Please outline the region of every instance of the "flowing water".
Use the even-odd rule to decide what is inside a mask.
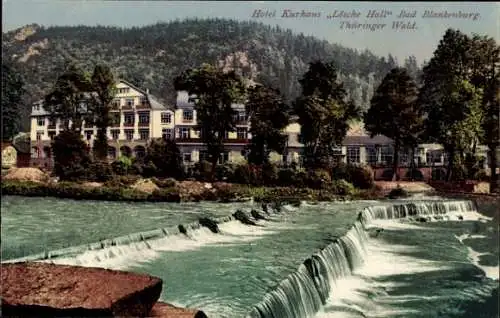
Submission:
[[[251,204],[229,205],[210,203],[183,205],[92,202],[35,198],[2,197],[2,250],[4,259],[25,256],[27,250],[36,253],[72,246],[66,249],[42,253],[34,257],[57,263],[124,269],[152,274],[165,280],[161,300],[178,305],[202,309],[211,317],[498,317],[498,225],[477,213],[470,201],[394,201],[390,203],[362,201],[344,203],[304,204],[300,207],[285,206],[280,213],[273,213],[255,226],[244,225],[228,216],[238,208],[249,211]],[[215,234],[197,224],[196,220],[203,214],[219,219],[221,233]],[[179,223],[186,224],[188,235],[180,234],[175,227]],[[63,215],[55,221],[54,214]],[[107,240],[92,244],[102,238]]]

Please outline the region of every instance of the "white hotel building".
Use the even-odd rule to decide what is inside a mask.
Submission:
[[[186,92],[178,92],[175,106],[165,105],[159,101],[146,90],[141,89],[121,79],[117,84],[117,93],[114,100],[112,113],[113,123],[108,129],[109,147],[108,155],[111,161],[122,155],[140,158],[144,156],[148,142],[153,138],[162,138],[175,139],[181,151],[184,164],[192,164],[208,157],[196,126],[197,118],[193,103],[188,101],[189,97]],[[383,169],[388,167],[392,160],[392,140],[384,136],[369,137],[362,131],[350,132],[345,138],[342,146],[337,149],[339,157],[342,161],[356,163],[366,163],[375,168]],[[34,104],[31,116],[31,139],[32,165],[50,168],[52,164],[51,155],[51,142],[61,129],[61,121],[50,121],[48,112],[44,110],[41,101]],[[250,139],[248,118],[243,104],[234,104],[233,107],[237,114],[237,126],[236,131],[228,133],[225,140],[226,152],[221,155],[219,161],[236,163],[245,161],[244,150]],[[283,155],[271,153],[271,161],[279,163],[300,163],[301,150],[303,146],[300,142],[300,124],[292,123],[285,130],[288,136],[288,141]],[[444,165],[446,160],[441,146],[434,144],[421,144],[416,151],[416,162],[421,167],[439,167]],[[82,136],[91,146],[97,133],[97,128],[83,122]],[[408,157],[404,153],[401,157],[401,166],[409,166]],[[479,147],[479,153],[485,156],[485,147]]]

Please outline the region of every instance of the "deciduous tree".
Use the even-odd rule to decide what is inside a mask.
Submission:
[[[349,127],[349,121],[359,118],[360,114],[360,108],[347,98],[347,94],[342,84],[338,80],[338,75],[333,63],[325,63],[318,61],[309,64],[309,69],[304,75],[300,82],[302,86],[302,95],[296,101],[294,105],[295,114],[298,115],[304,149],[305,164],[311,168],[323,166],[329,162],[332,155],[334,147],[341,145]]]
[[[289,108],[285,103],[282,98],[279,91],[268,87],[259,85],[254,87],[249,90],[248,100],[246,104],[246,110],[250,120],[250,130],[252,137],[249,147],[248,161],[253,164],[260,165],[269,163],[269,153],[272,151],[282,154],[285,149],[287,135],[282,131],[289,124]]]
[[[220,155],[224,150],[224,142],[226,133],[236,130],[236,123],[235,112],[232,106],[234,103],[241,102],[245,92],[245,87],[243,82],[239,76],[233,71],[226,73],[219,69],[211,65],[203,64],[199,69],[188,69],[175,79],[174,85],[176,90],[181,91],[187,91],[194,106],[198,122],[198,128],[201,134],[201,138],[207,149],[212,167],[212,179],[214,176],[217,163]]]
[[[21,103],[24,92],[24,83],[20,75],[11,67],[3,63],[2,64],[2,136],[2,140],[10,141],[19,132],[20,126],[20,111]]]
[[[399,180],[400,177],[398,171],[400,150],[404,148],[408,149],[412,149],[416,146],[419,135],[422,130],[423,116],[423,110],[417,102],[418,94],[417,86],[414,80],[404,68],[395,68],[388,73],[376,91],[371,101],[371,106],[368,111],[364,116],[365,127],[370,133],[372,137],[377,134],[381,134],[391,138],[394,142],[393,173],[393,179]]]

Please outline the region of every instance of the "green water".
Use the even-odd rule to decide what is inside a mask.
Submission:
[[[189,238],[181,235],[150,241],[147,248],[141,243],[126,247],[117,246],[61,260],[66,263],[133,270],[161,277],[164,281],[161,299],[178,305],[202,309],[211,317],[244,317],[252,307],[311,255],[345,233],[355,221],[359,210],[376,202],[356,202],[352,203],[328,203],[284,209],[282,213],[259,223],[259,227],[251,227],[232,221],[220,225],[222,234],[214,234],[203,228],[191,233]],[[491,253],[479,257],[479,265],[498,266],[498,227],[493,222],[455,221],[428,223],[410,223],[390,221],[379,236],[369,239],[364,267],[332,291],[331,299],[317,317],[497,317],[498,280],[490,279],[470,258],[470,248],[479,253]],[[182,205],[174,204],[149,204],[79,201],[39,198],[2,197],[2,251],[4,259],[52,249],[92,242],[102,239],[195,221],[201,215],[221,216],[230,214],[238,208],[250,209],[249,205],[199,203]]]
[[[225,216],[231,214],[233,210],[244,205],[239,203],[234,204],[189,203],[182,204],[174,203],[138,203],[116,202],[90,201],[50,198],[25,197],[17,196],[1,196],[1,214],[2,218],[1,233],[2,244],[1,249],[3,260],[39,253],[45,251],[94,242],[123,235],[196,221],[201,216]]]

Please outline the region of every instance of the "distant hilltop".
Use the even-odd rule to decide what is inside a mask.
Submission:
[[[45,27],[33,24],[2,34],[3,62],[11,63],[24,77],[28,90],[26,105],[43,97],[68,62],[74,62],[87,69],[91,69],[94,63],[104,62],[110,65],[119,77],[127,79],[137,86],[147,88],[166,103],[174,103],[173,79],[185,69],[198,66],[203,63],[216,63],[227,69],[232,68],[252,82],[264,83],[278,88],[289,102],[301,94],[298,81],[306,70],[309,62],[319,59],[325,61],[334,60],[341,74],[341,79],[350,95],[357,103],[366,109],[376,86],[390,69],[398,65],[394,57],[378,57],[368,50],[361,52],[312,37],[260,23],[221,19],[187,19],[187,20],[156,24],[142,27],[124,28],[100,26],[73,26]],[[416,73],[418,68],[414,58],[409,58],[406,62]],[[23,127],[27,128],[29,108],[23,111]]]

